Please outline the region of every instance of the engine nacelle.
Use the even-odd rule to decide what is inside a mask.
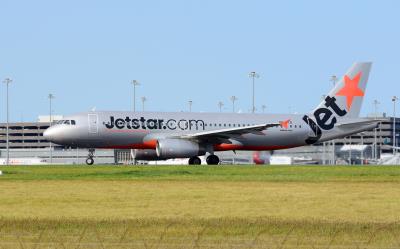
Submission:
[[[189,158],[189,157],[205,155],[206,151],[204,146],[200,145],[197,143],[189,140],[181,139],[161,139],[157,141],[156,150],[157,156],[161,158]]]
[[[156,150],[148,149],[134,149],[130,151],[133,159],[138,160],[153,161],[158,160],[164,160],[164,158],[161,158],[157,156]]]

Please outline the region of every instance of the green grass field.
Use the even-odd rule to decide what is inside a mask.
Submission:
[[[242,166],[49,166],[0,167],[3,174],[0,178],[0,248],[400,248],[400,167],[391,166]]]

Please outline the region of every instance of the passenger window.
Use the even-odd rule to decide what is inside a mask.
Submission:
[[[65,119],[64,124],[69,125],[70,125],[70,120],[66,120]]]
[[[75,120],[71,120],[71,125],[76,125],[76,124]]]

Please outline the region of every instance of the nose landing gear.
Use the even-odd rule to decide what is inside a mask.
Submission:
[[[95,149],[89,149],[88,159],[87,157],[86,162],[86,164],[89,165],[93,165],[94,161],[93,156],[94,158],[94,155]]]
[[[86,164],[88,165],[92,165],[94,163],[94,159],[90,157],[86,159]]]

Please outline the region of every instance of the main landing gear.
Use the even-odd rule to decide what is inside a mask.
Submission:
[[[218,156],[214,155],[209,155],[206,159],[207,164],[210,165],[218,165],[220,161]]]
[[[195,156],[188,159],[190,160],[188,161],[189,165],[201,165],[201,159],[199,157]]]
[[[89,149],[88,159],[87,157],[86,162],[86,164],[89,165],[93,165],[94,161],[93,156],[94,158],[94,155],[95,149],[91,149],[93,148]]]
[[[209,155],[206,159],[207,164],[210,165],[218,165],[220,161],[218,156],[214,155]],[[189,159],[189,165],[200,165],[201,163],[201,159],[199,157],[195,156]]]

